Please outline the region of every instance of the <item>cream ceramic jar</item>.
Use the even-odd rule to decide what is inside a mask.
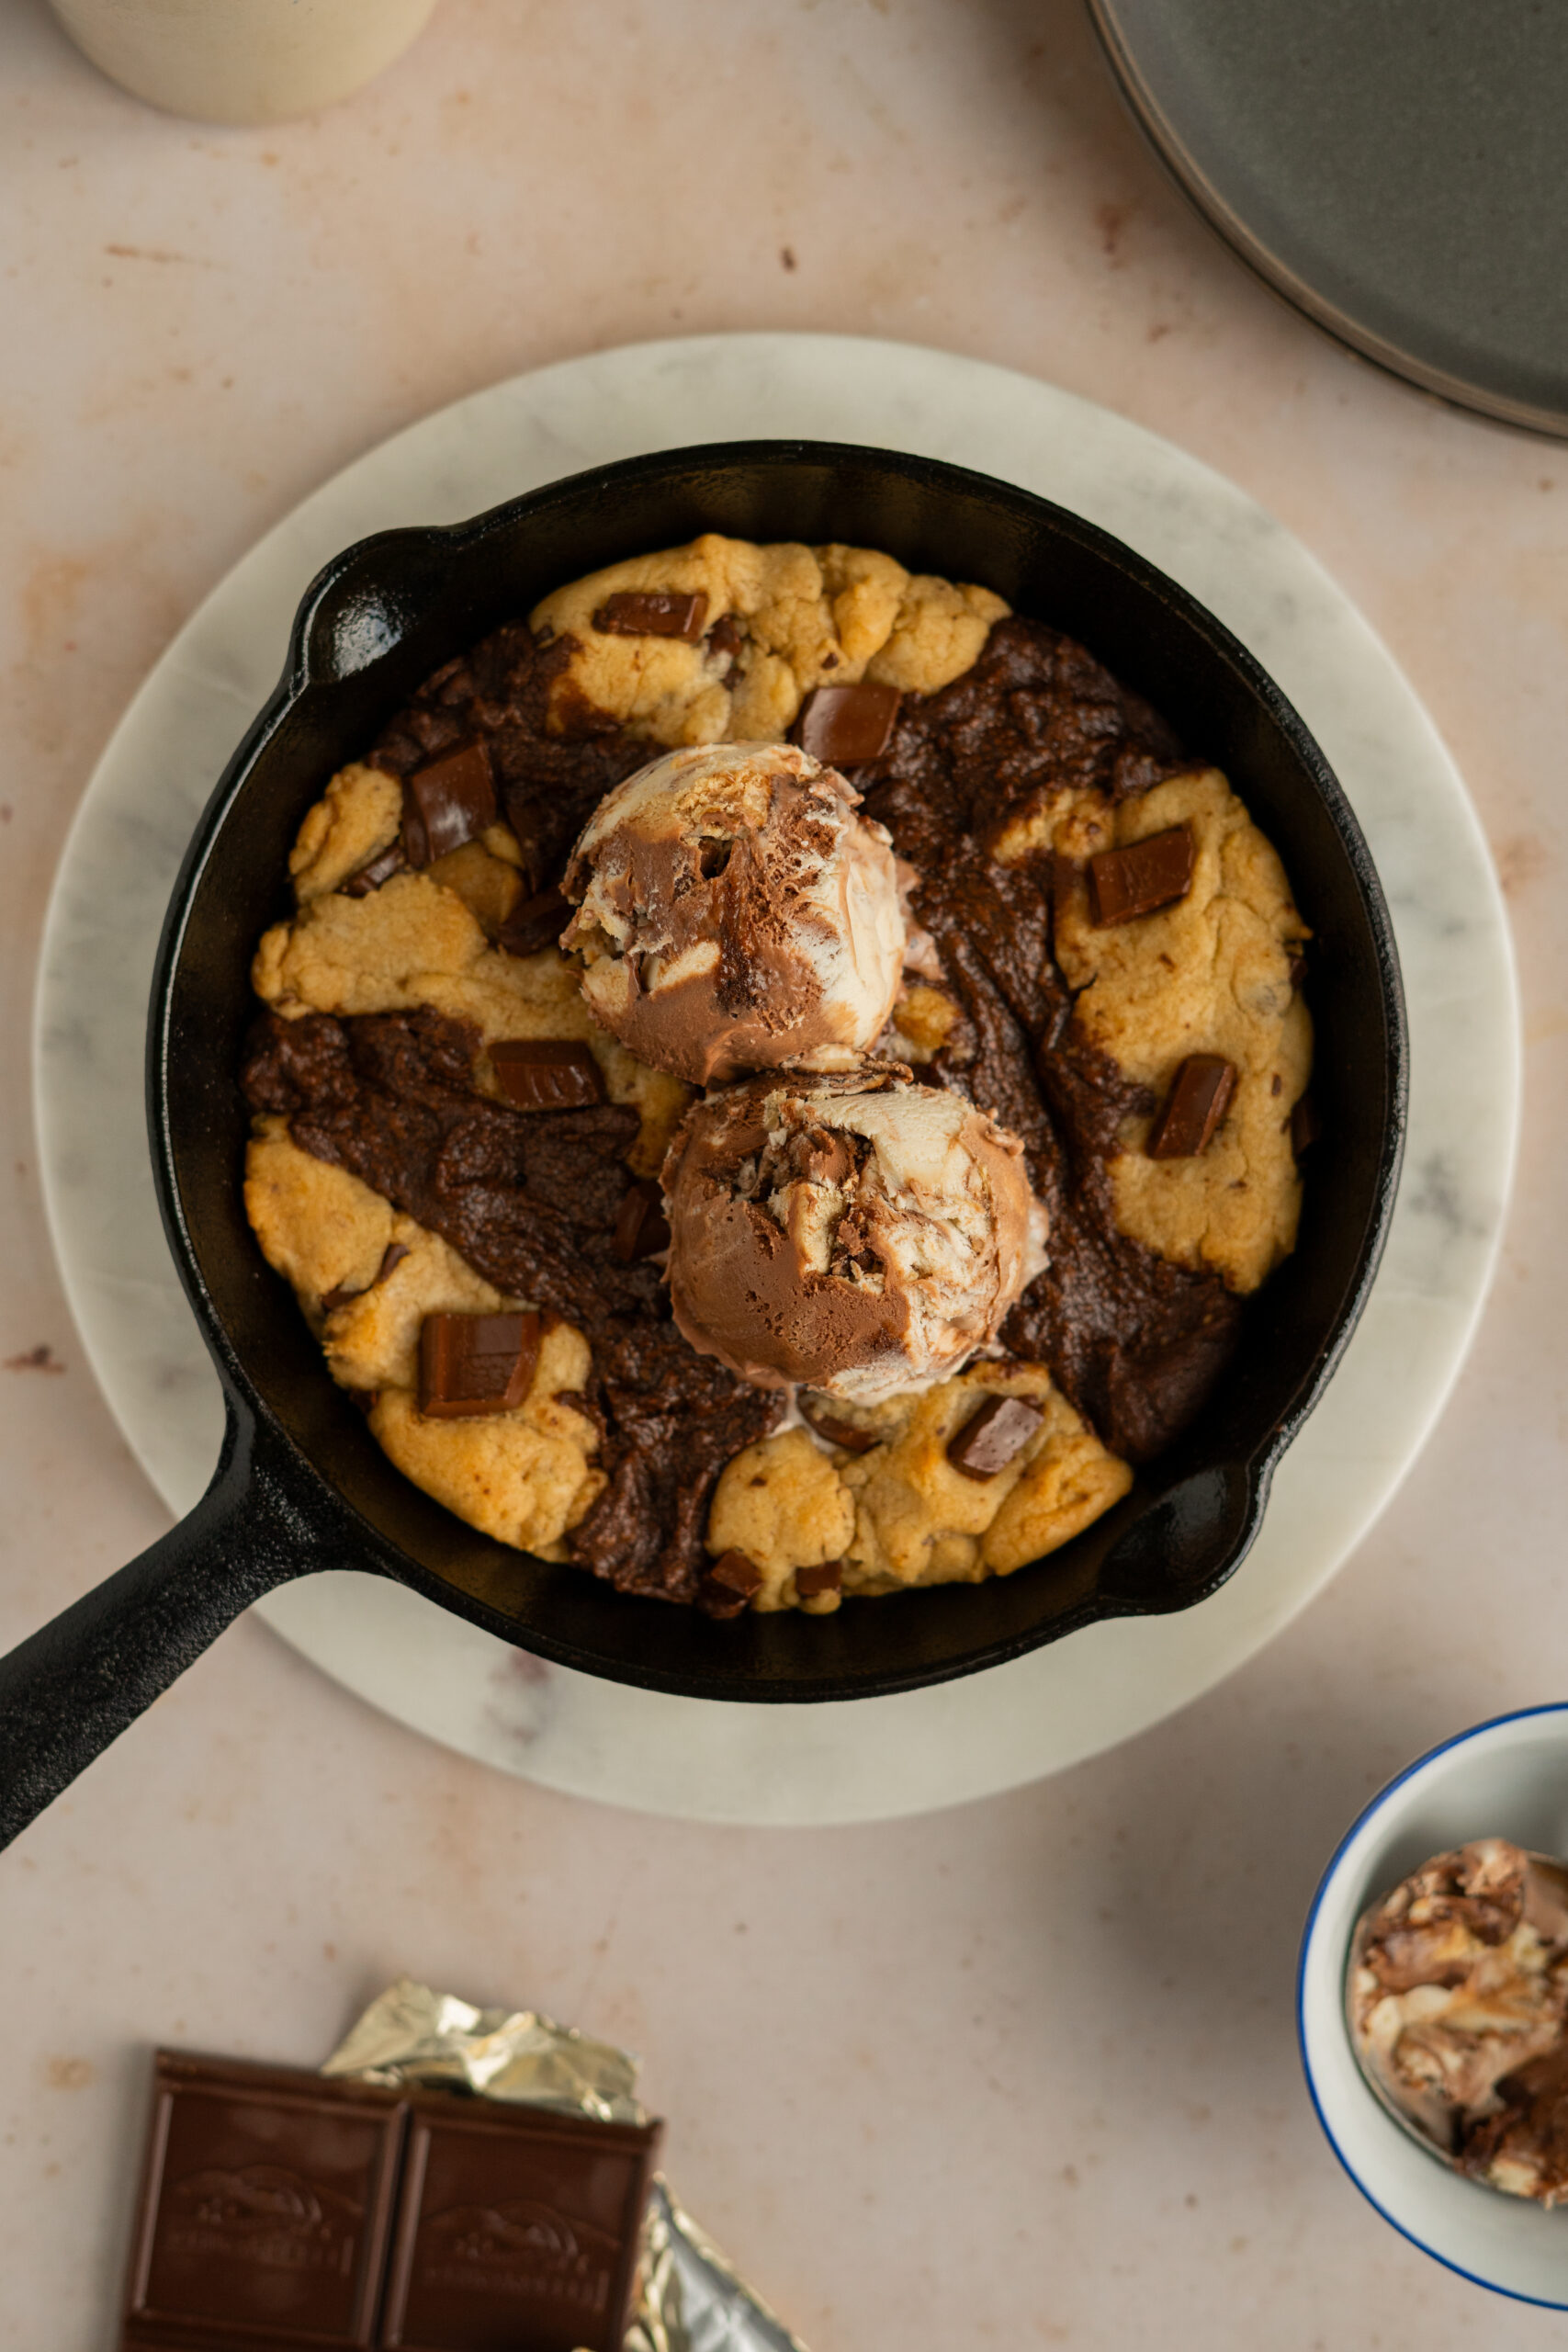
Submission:
[[[102,71],[138,97],[179,115],[224,124],[262,124],[310,113],[344,99],[393,62],[423,28],[435,0],[51,0],[58,16],[78,46]]]

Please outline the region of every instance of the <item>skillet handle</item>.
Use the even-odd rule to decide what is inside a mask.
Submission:
[[[203,1652],[254,1599],[293,1578],[341,1562],[295,1497],[283,1450],[231,1401],[223,1447],[212,1484],[187,1516],[131,1563],[86,1594],[0,1659],[0,1849],[8,1844]]]

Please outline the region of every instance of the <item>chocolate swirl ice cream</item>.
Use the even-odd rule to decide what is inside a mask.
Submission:
[[[915,1084],[908,1069],[883,1063],[839,1077],[761,1079],[712,1095],[687,1116],[663,1171],[672,1232],[669,1274],[675,1321],[692,1346],[763,1389],[795,1384],[864,1405],[920,1387],[957,1370],[995,1336],[1014,1302],[1044,1264],[1044,1212],[1031,1195],[1021,1143],[954,1091]]]
[[[597,1020],[643,1061],[701,1086],[785,1062],[811,1068],[844,1067],[884,1029],[900,987],[907,930],[888,833],[857,815],[860,797],[838,773],[791,744],[699,746],[666,753],[608,793],[575,846],[561,887],[577,909],[561,944],[583,959],[582,991]]]
[[[1568,2200],[1568,1865],[1491,1837],[1430,1858],[1368,1911],[1356,1930],[1347,1984],[1348,2014],[1358,2058],[1378,2094],[1420,2138],[1473,2179],[1549,2206]]]

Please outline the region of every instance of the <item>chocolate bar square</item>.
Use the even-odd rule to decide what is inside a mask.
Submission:
[[[531,1039],[499,1042],[490,1047],[491,1064],[501,1091],[514,1106],[526,1111],[553,1111],[588,1107],[604,1102],[605,1091],[597,1061],[588,1046],[567,1040]]]
[[[490,755],[482,742],[465,743],[405,777],[401,845],[409,865],[422,868],[475,838],[497,820],[497,803]]]
[[[473,1418],[515,1409],[526,1400],[538,1361],[542,1329],[540,1315],[530,1311],[503,1314],[435,1313],[425,1317],[421,1326],[418,1398],[420,1414],[430,1419]]]
[[[128,2281],[122,2346],[140,2352],[279,2352],[295,2346],[373,2346],[406,2120],[405,2103],[398,2092],[260,2065],[160,2052],[155,2060],[153,2109]]]
[[[694,642],[701,638],[708,606],[706,593],[689,594],[676,592],[652,590],[615,592],[592,615],[592,626],[599,633],[671,638]]]
[[[620,2352],[634,2281],[640,2228],[661,2125],[610,2124],[536,2108],[414,2093],[397,2224],[379,2341],[400,2352]]]
[[[898,688],[861,683],[816,687],[806,697],[792,730],[792,741],[827,766],[841,766],[878,758],[890,742],[902,697]]]

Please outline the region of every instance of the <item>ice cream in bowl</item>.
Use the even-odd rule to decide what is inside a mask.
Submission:
[[[1355,1823],[1324,1876],[1305,1932],[1299,1977],[1299,2029],[1309,2092],[1336,2154],[1361,2190],[1394,2226],[1439,2260],[1500,2292],[1568,2310],[1568,1707],[1554,1704],[1487,1722],[1436,1747],[1400,1774]]]

